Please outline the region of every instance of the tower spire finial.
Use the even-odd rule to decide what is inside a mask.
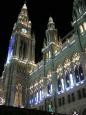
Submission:
[[[54,29],[55,28],[55,24],[52,17],[50,15],[48,22],[48,29]]]
[[[53,19],[50,15],[49,19],[49,23],[53,23]]]
[[[25,1],[23,7],[23,9],[27,9],[26,2],[26,0]]]

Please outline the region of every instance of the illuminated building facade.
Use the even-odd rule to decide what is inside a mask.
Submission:
[[[14,26],[10,42],[7,61],[4,67],[4,70],[2,76],[2,82],[3,92],[4,104],[9,105],[20,107],[34,108],[40,110],[52,111],[60,113],[64,113],[72,115],[85,115],[86,111],[86,1],[84,0],[74,0],[73,5],[73,17],[72,26],[75,28],[62,39],[64,42],[61,41],[60,37],[53,21],[52,17],[50,17],[48,22],[47,29],[45,33],[46,34],[46,38],[44,40],[44,46],[42,50],[43,56],[43,60],[35,65],[35,38],[34,34],[31,33],[31,22],[28,18],[27,12],[27,8],[25,4],[24,5],[18,17],[18,21],[17,22]]]

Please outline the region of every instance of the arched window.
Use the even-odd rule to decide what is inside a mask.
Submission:
[[[59,77],[58,81],[57,85],[58,83],[58,91],[59,93],[62,89],[61,79]]]
[[[23,44],[23,59],[25,59],[26,55],[26,46],[24,42]]]
[[[80,58],[80,54],[79,53],[75,53],[73,56],[72,60],[74,71],[74,73],[75,77],[74,77],[77,84],[80,80],[79,71]]]
[[[75,70],[75,76],[76,82],[77,84],[80,80],[78,70],[78,65],[76,65]]]
[[[48,94],[51,94],[52,92],[52,83],[50,81],[48,84]]]
[[[20,41],[19,52],[19,58],[22,59],[22,50],[23,48],[22,47],[23,41]]]
[[[49,69],[47,76],[47,87],[48,95],[51,94],[52,94],[52,82],[51,78],[52,74],[51,76],[51,71]]]
[[[70,77],[68,73],[67,72],[65,78],[66,76],[66,88],[70,87]]]
[[[66,89],[69,90],[71,88],[73,88],[74,84],[73,76],[72,71],[71,64],[71,60],[70,59],[66,59],[64,63],[64,67],[65,77],[66,85]]]
[[[84,81],[84,75],[82,65],[80,63],[79,68],[79,74],[81,82],[83,79]]]

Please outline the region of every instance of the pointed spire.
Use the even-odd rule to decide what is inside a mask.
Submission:
[[[48,29],[54,29],[55,28],[55,24],[52,17],[50,15],[48,23]]]
[[[24,4],[22,9],[27,9],[27,8],[26,4]]]
[[[53,19],[50,15],[49,20],[48,24],[49,23],[54,23],[53,20]]]
[[[25,0],[24,4],[22,8],[23,9],[27,9],[26,2],[26,0]]]

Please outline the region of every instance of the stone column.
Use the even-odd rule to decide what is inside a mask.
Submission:
[[[54,72],[52,72],[52,78],[51,76],[52,81],[52,85],[54,98],[53,97],[54,101],[54,110],[56,114],[58,110],[57,109],[57,74],[54,70]]]
[[[15,90],[14,86],[15,87],[14,83],[15,85],[14,81],[15,83],[14,77],[15,79],[13,71],[14,69],[13,65],[10,65],[9,70],[10,68],[9,72],[10,70],[9,74],[8,78],[9,76],[7,84],[6,97],[5,105],[13,105],[14,91],[15,91],[14,88]]]

